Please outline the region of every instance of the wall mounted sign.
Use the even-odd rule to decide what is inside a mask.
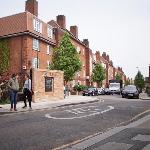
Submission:
[[[45,92],[52,92],[54,87],[54,78],[52,77],[45,77]]]

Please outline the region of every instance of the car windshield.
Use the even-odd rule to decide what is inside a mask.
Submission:
[[[88,90],[94,90],[96,88],[88,88]]]
[[[126,86],[125,89],[126,90],[136,90],[136,86],[132,85],[128,85],[130,86]]]
[[[109,87],[119,87],[121,85],[118,83],[110,83]]]

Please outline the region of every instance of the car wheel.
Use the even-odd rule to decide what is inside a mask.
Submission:
[[[124,95],[122,95],[122,98],[124,98]]]

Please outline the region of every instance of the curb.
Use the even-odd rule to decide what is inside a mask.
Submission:
[[[148,116],[149,114],[150,116],[150,109],[147,110],[137,115],[130,120],[125,122],[123,122],[112,128],[106,129],[106,130],[102,132],[98,132],[92,135],[90,135],[86,137],[72,142],[61,146],[59,147],[54,148],[53,150],[62,150],[62,149],[66,150],[75,149],[71,147],[78,144],[79,144],[87,140],[89,140],[97,136],[102,136],[112,131],[113,129],[113,131],[117,129],[119,129],[119,131],[116,131],[118,132],[111,134],[113,135],[108,134],[108,137],[105,138],[101,140],[101,141],[109,137],[114,135],[122,130],[126,128],[130,128],[127,126],[131,126],[130,125],[135,123],[141,119],[143,119],[143,118]]]
[[[144,98],[140,97],[141,100],[150,100],[150,97],[148,97]]]
[[[58,103],[58,106],[54,106],[52,107],[48,106],[43,108],[36,108],[31,110],[25,109],[19,111],[15,111],[11,112],[13,111],[9,111],[7,110],[6,112],[4,111],[1,112],[0,110],[0,116],[5,115],[14,114],[23,113],[37,111],[45,110],[58,108],[68,106],[73,106],[77,105],[84,104],[92,103],[100,101],[99,99],[94,99],[96,100],[90,100],[86,102],[71,103],[65,104],[61,104],[59,105]]]

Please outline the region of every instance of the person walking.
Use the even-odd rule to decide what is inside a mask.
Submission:
[[[12,74],[12,75],[9,81],[8,80],[8,85],[10,96],[11,105],[11,109],[10,109],[12,112],[13,108],[14,108],[14,111],[17,111],[16,107],[17,103],[17,96],[19,89],[19,87],[18,76],[19,78],[18,74]],[[14,107],[13,106],[14,104]]]
[[[32,94],[31,83],[31,79],[30,79],[28,74],[25,74],[25,82],[23,87],[24,101],[24,106],[21,108],[27,108],[26,97],[28,100],[29,104],[29,108],[32,109],[31,104],[32,98]]]

